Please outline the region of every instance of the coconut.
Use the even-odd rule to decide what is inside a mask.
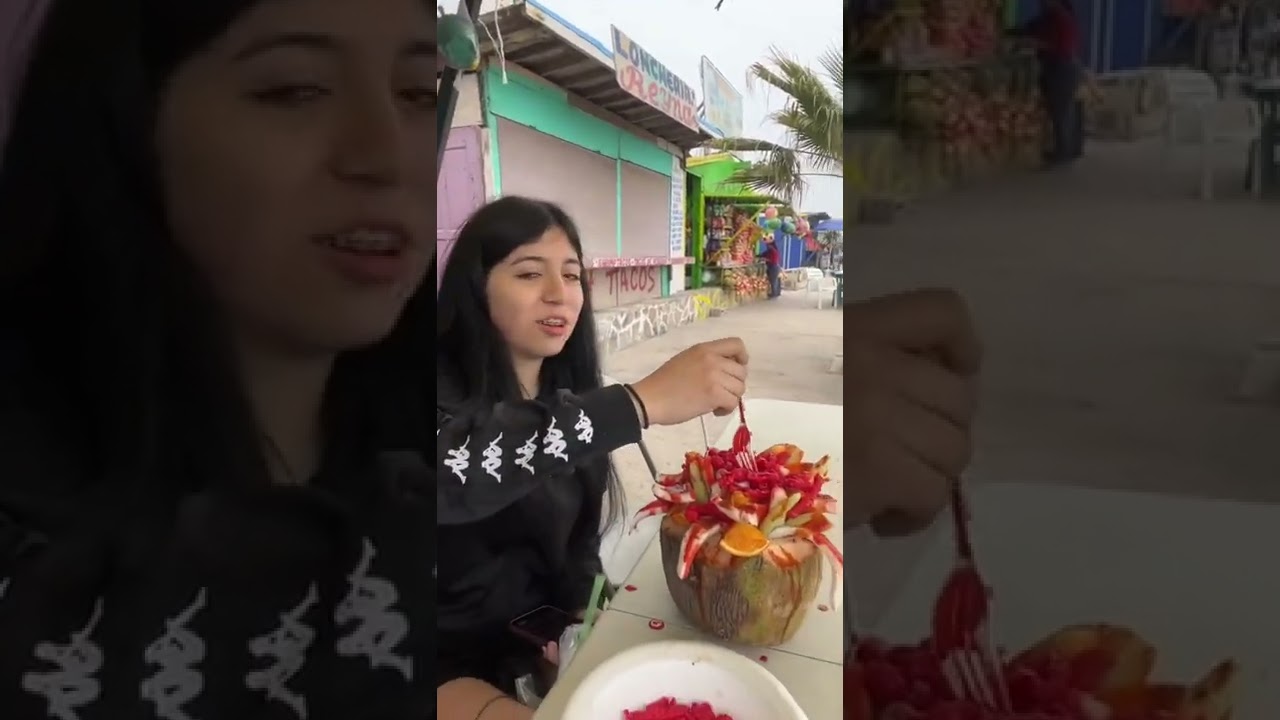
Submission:
[[[717,530],[702,530],[701,546],[690,548],[688,540],[701,534],[679,512],[664,516],[659,533],[661,555],[668,589],[677,608],[694,626],[725,641],[752,646],[772,646],[788,642],[801,626],[808,610],[814,603],[823,576],[821,551],[812,542],[796,539],[773,541],[765,551],[752,557],[738,557],[721,548]],[[693,559],[682,569],[681,559],[690,551]]]

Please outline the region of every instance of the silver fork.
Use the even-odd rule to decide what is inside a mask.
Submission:
[[[735,458],[741,467],[748,468],[754,471],[758,470],[756,459],[751,451],[743,451],[735,454]],[[699,420],[704,441],[704,448],[709,451],[710,447],[708,431],[705,422],[705,416],[699,416]]]
[[[1003,663],[993,642],[991,590],[975,565],[969,530],[968,502],[961,482],[957,481],[952,486],[951,508],[955,535],[956,562],[941,591],[934,612],[934,643],[943,663],[943,670],[953,691],[958,697],[976,702],[993,711],[1010,712],[1011,703],[1003,672]]]
[[[990,711],[1005,713],[1012,711],[1010,699],[998,664],[992,663],[993,654],[989,638],[970,647],[954,649],[943,658],[943,672],[952,691],[958,698],[976,703]]]

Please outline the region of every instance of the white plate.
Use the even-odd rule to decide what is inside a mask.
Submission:
[[[616,655],[593,670],[571,696],[562,720],[621,720],[624,711],[640,709],[662,697],[673,697],[682,702],[707,701],[717,712],[730,714],[737,720],[809,720],[782,684],[760,665],[738,654],[708,643],[681,641],[645,643]]]

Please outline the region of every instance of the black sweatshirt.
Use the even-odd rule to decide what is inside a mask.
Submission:
[[[421,452],[387,453],[362,471],[345,472],[342,482],[319,477],[313,485],[237,493],[212,491],[189,495],[172,514],[152,516],[124,506],[118,495],[80,496],[62,490],[45,471],[57,464],[57,454],[6,465],[0,480],[0,718],[7,720],[387,720],[434,716],[425,678],[433,661],[429,562],[434,553],[434,530],[425,493],[430,476]],[[142,519],[166,518],[153,525]]]
[[[640,422],[627,389],[616,385],[575,396],[563,391],[539,400],[475,408],[458,382],[442,371],[437,379],[437,517],[439,542],[437,601],[438,623],[437,685],[462,677],[478,678],[510,690],[502,667],[513,656],[532,653],[508,632],[509,621],[542,605],[552,605],[572,613],[586,608],[596,575],[601,572],[599,535],[607,454],[640,440]]]

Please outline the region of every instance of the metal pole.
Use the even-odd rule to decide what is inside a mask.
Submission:
[[[1153,37],[1157,15],[1155,4],[1155,0],[1146,0],[1144,4],[1143,17],[1143,26],[1142,49],[1140,60],[1143,65],[1149,65],[1153,58]]]
[[[1091,69],[1099,73],[1106,72],[1102,56],[1102,39],[1104,24],[1104,17],[1109,11],[1109,6],[1105,0],[1093,0],[1092,7],[1090,42],[1090,61]]]
[[[444,70],[441,82],[440,92],[440,104],[437,111],[437,179],[440,174],[447,146],[449,133],[457,102],[456,82],[459,74],[457,69],[449,67]]]
[[[1114,44],[1116,25],[1117,0],[1107,0],[1104,4],[1106,8],[1104,43],[1103,72],[1114,72]],[[1130,2],[1133,0],[1125,0]]]
[[[443,73],[439,89],[440,103],[437,112],[437,178],[439,178],[448,142],[448,138],[457,102],[457,91],[456,84],[461,72],[455,68],[447,67]],[[474,21],[478,16],[481,0],[461,0],[458,13],[468,16]]]

